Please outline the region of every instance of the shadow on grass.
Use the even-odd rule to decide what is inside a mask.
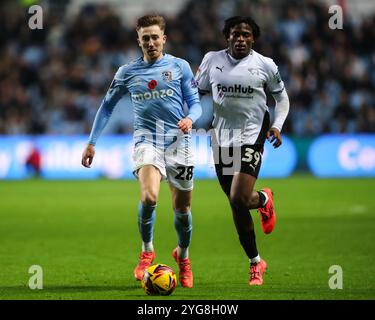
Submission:
[[[329,299],[375,299],[375,293],[373,288],[354,288],[346,290],[334,291],[323,288],[308,288],[304,287],[283,289],[267,287],[251,288],[247,286],[227,288],[227,290],[219,291],[213,286],[198,286],[192,290],[188,290],[183,288],[178,287],[171,297],[146,296],[138,282],[130,285],[48,285],[44,286],[42,290],[31,290],[27,285],[9,286],[0,286],[0,300],[21,299],[75,299],[124,299],[147,300],[178,300],[193,299],[204,300],[208,299],[221,300],[248,300],[269,299],[273,300],[284,299],[288,300],[303,299],[312,300]]]
[[[52,285],[48,285],[44,286],[42,290],[32,290],[27,286],[23,285],[17,286],[4,286],[0,287],[0,297],[4,294],[26,294],[28,293],[33,294],[40,293],[44,294],[49,293],[74,293],[81,292],[83,293],[109,291],[122,291],[120,292],[132,291],[140,289],[140,287],[137,283],[132,285]]]
[[[44,285],[42,290],[37,289],[33,290],[28,287],[28,285],[16,285],[0,286],[0,300],[5,299],[7,300],[12,299],[83,299],[125,299],[148,300],[153,300],[164,299],[170,300],[199,299],[205,300],[215,298],[212,289],[198,286],[192,290],[183,288],[180,286],[177,287],[173,295],[165,297],[155,296],[150,296],[146,295],[141,287],[140,283],[136,282],[131,284],[91,284],[84,285],[80,284],[74,285],[75,284],[68,285],[64,284],[60,285]]]
[[[204,300],[208,299],[212,299],[212,292],[200,292],[200,290],[194,292],[180,288],[171,296],[164,297],[158,296],[150,296],[146,295],[138,283],[130,285],[46,285],[40,290],[37,289],[33,290],[26,285],[10,286],[0,286],[0,300],[12,300],[16,299],[27,300],[42,300],[57,299],[61,300],[92,299],[111,299],[152,300],[169,300],[200,299]]]

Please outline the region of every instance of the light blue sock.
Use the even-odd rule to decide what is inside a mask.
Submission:
[[[190,244],[192,233],[192,216],[191,212],[183,213],[175,211],[174,212],[175,216],[174,218],[174,222],[175,228],[177,232],[178,238],[178,244],[180,248],[188,248]]]
[[[143,243],[148,243],[152,242],[153,236],[153,229],[155,221],[156,214],[156,210],[155,210],[157,205],[149,206],[151,205],[144,205],[140,200],[138,208],[138,226],[139,230]]]

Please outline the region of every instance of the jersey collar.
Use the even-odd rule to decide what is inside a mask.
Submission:
[[[163,53],[161,57],[157,60],[154,62],[148,62],[144,60],[143,56],[140,57],[141,61],[142,61],[143,65],[147,66],[151,66],[156,65],[163,61],[166,58],[167,54],[165,53]]]
[[[227,57],[230,63],[231,62],[233,64],[238,64],[240,62],[250,58],[253,56],[253,49],[251,49],[250,53],[245,57],[241,59],[236,59],[230,55],[229,50],[230,49],[226,49],[225,52]]]

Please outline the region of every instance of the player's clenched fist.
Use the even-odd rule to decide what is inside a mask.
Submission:
[[[192,120],[189,118],[184,118],[178,122],[178,126],[185,134],[189,132],[192,128],[192,124],[193,124]]]
[[[88,144],[84,151],[83,151],[81,164],[85,167],[88,168],[90,168],[95,154],[95,149],[93,145],[89,144]]]

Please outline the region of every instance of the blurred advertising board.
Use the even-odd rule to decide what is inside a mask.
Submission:
[[[357,134],[355,135],[325,135],[318,138],[310,145],[308,156],[308,162],[311,172],[315,175],[321,177],[375,177],[375,135]]]
[[[102,177],[113,179],[135,179],[132,172],[133,164],[133,139],[131,135],[103,135],[96,146],[96,153],[91,169],[82,167],[81,162],[82,152],[87,142],[87,136],[0,136],[0,179],[23,179],[35,175],[30,164],[33,152],[39,154],[40,166],[40,177],[47,179],[94,179]],[[282,148],[274,150],[270,144],[266,143],[260,177],[275,178],[286,177],[293,173],[297,160],[297,154],[294,146],[290,139],[284,136]],[[193,136],[193,150],[195,150],[195,162],[194,177],[200,179],[208,179],[216,177],[209,136],[198,134]]]

